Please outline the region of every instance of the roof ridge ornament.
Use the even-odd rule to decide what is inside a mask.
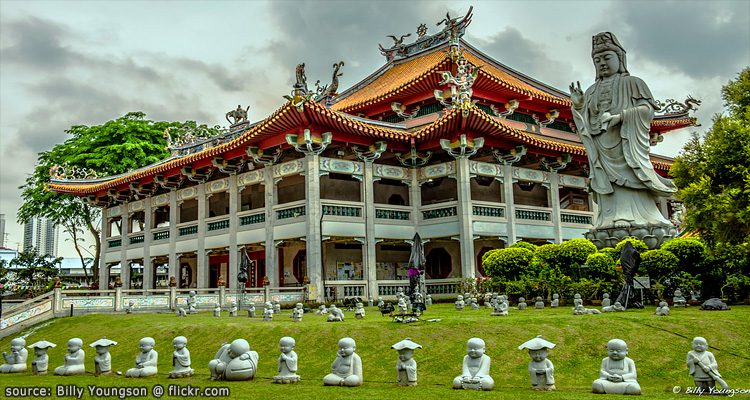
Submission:
[[[447,139],[440,139],[441,148],[447,153],[457,159],[464,158],[468,158],[476,154],[484,145],[484,138],[480,137],[469,140],[466,134],[461,134],[457,140],[453,142]]]
[[[470,110],[474,107],[478,100],[472,100],[473,91],[472,88],[481,67],[473,66],[464,56],[464,50],[460,48],[460,44],[457,38],[451,42],[451,46],[447,52],[456,66],[456,72],[455,76],[449,71],[438,71],[442,76],[442,80],[437,85],[449,85],[450,89],[450,93],[438,89],[434,90],[434,96],[443,106],[461,110],[463,117],[468,117]]]
[[[352,150],[360,160],[367,162],[372,162],[380,158],[382,154],[387,149],[387,143],[383,141],[379,141],[369,146],[365,150],[361,149],[357,146],[352,146],[351,148]]]
[[[409,167],[414,168],[422,166],[426,164],[432,156],[432,152],[428,151],[424,153],[419,153],[414,145],[412,145],[409,153],[406,154],[407,157],[402,157],[402,153],[395,153],[395,156],[400,163],[405,167]]]
[[[500,149],[494,149],[493,154],[498,162],[507,165],[511,165],[521,160],[521,159],[527,152],[527,147],[524,145],[520,145],[503,153]]]
[[[513,114],[518,107],[519,107],[520,103],[517,99],[512,99],[504,104],[505,111],[501,111],[493,104],[490,105],[490,109],[495,116],[499,118],[504,119],[509,116]]]
[[[309,129],[305,129],[302,135],[291,134],[287,134],[285,138],[287,143],[299,152],[303,153],[306,155],[320,155],[332,141],[332,132],[327,132],[321,133],[319,137],[313,135]]]
[[[437,23],[436,26],[444,26],[441,31],[433,35],[427,35],[427,28],[426,24],[421,24],[417,29],[417,38],[415,42],[407,44],[403,43],[405,38],[411,36],[411,34],[401,35],[399,39],[394,35],[387,35],[394,40],[393,46],[389,48],[384,48],[380,43],[378,46],[381,53],[385,57],[388,62],[398,59],[406,58],[414,54],[427,49],[435,47],[449,40],[457,40],[465,34],[465,30],[471,22],[473,7],[472,5],[463,17],[459,17],[451,18],[449,13],[446,13],[446,17]]]
[[[49,168],[49,172],[51,179],[58,180],[83,180],[96,179],[100,177],[96,171],[92,169],[84,167],[71,166],[68,162],[61,164],[56,164]]]
[[[532,114],[533,119],[539,127],[545,127],[554,122],[559,115],[559,110],[553,109],[546,113],[545,114],[545,120],[541,120],[537,114]]]
[[[397,102],[392,102],[391,107],[392,109],[398,117],[402,118],[406,121],[410,120],[416,117],[421,107],[417,105],[411,112],[407,112],[407,106]]]

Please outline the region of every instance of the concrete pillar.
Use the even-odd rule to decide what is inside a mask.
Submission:
[[[179,286],[179,259],[176,253],[176,243],[178,239],[178,230],[177,225],[179,222],[178,215],[179,217],[179,205],[177,201],[177,190],[171,190],[169,194],[169,245],[168,249],[169,265],[168,274],[170,278],[174,276]]]
[[[120,261],[120,276],[122,283],[122,289],[130,289],[130,265],[127,258],[127,249],[129,245],[129,232],[130,234],[128,203],[126,202],[121,205],[122,217],[121,221],[122,233]]]
[[[363,198],[365,215],[365,244],[363,247],[363,258],[368,286],[368,299],[377,299],[378,295],[376,262],[376,248],[375,225],[374,185],[373,168],[373,161],[364,161],[364,176],[363,183],[364,194]]]
[[[513,174],[513,168],[511,164],[503,164],[503,177],[504,199],[506,207],[507,232],[508,240],[507,245],[511,245],[517,241],[516,235],[515,218],[515,210],[513,190],[513,185],[514,181]]]
[[[466,278],[474,278],[476,270],[474,252],[473,223],[473,212],[471,198],[470,182],[469,161],[468,157],[458,157],[456,160],[457,195],[458,199],[457,209],[459,225],[459,237],[460,243],[462,276]]]
[[[98,286],[100,290],[108,289],[109,275],[109,269],[107,268],[106,255],[109,249],[109,244],[108,240],[110,236],[109,227],[109,220],[110,216],[109,209],[104,209],[102,212],[100,250],[100,254],[98,276],[94,279],[98,279]]]
[[[144,233],[143,252],[143,283],[142,287],[145,295],[147,290],[153,289],[154,267],[151,258],[150,249],[152,238],[152,222],[153,210],[151,206],[151,197],[147,197],[144,201],[144,228],[143,235]]]
[[[273,176],[273,169],[271,165],[267,165],[263,170],[264,176],[265,212],[265,257],[266,273],[269,278],[270,285],[275,287],[279,285],[279,266],[277,260],[277,249],[274,243],[274,228],[276,217],[272,207],[276,204],[276,195],[275,184]]]
[[[561,214],[559,190],[559,176],[558,172],[553,170],[549,175],[550,182],[548,186],[549,196],[548,196],[552,210],[551,218],[553,225],[554,239],[556,244],[562,243],[563,238],[560,212]]]
[[[237,288],[238,260],[239,260],[238,253],[237,233],[239,224],[239,220],[237,215],[239,202],[238,200],[237,177],[234,173],[228,177],[229,207],[229,242],[228,246],[229,256],[228,275],[226,281],[229,288],[233,290]]]
[[[208,265],[205,246],[206,224],[205,220],[207,212],[207,201],[204,183],[200,183],[197,187],[198,213],[197,228],[198,226],[197,235],[197,288],[208,288],[209,276]]]
[[[324,296],[322,252],[322,239],[321,224],[322,212],[320,200],[320,171],[319,156],[314,154],[309,154],[305,156],[305,179],[306,201],[306,248],[307,268],[311,286],[315,291],[316,301],[321,302]]]
[[[412,210],[412,222],[415,227],[418,227],[421,216],[420,209],[422,205],[421,198],[421,189],[418,178],[418,170],[419,169],[415,168],[410,169],[411,177],[409,183],[409,199]]]

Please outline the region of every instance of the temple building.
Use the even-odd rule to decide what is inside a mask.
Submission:
[[[227,114],[234,121],[227,131],[211,138],[168,137],[171,157],[118,176],[75,180],[60,174],[52,177],[51,190],[81,196],[103,208],[101,282],[112,282],[111,267],[119,269],[124,288],[152,289],[165,285],[173,275],[181,288],[215,288],[221,284],[236,290],[239,265],[245,254],[253,261],[246,286],[299,286],[309,282],[310,299],[356,296],[373,298],[394,294],[397,288],[408,285],[407,270],[412,238],[418,232],[424,241],[428,293],[451,293],[458,278],[484,276],[480,258],[485,252],[523,240],[538,243],[556,243],[581,236],[591,228],[595,205],[587,191],[588,160],[573,123],[568,94],[505,66],[462,39],[471,18],[471,9],[465,17],[445,19],[443,29],[430,36],[423,24],[411,44],[395,38],[393,47],[380,49],[386,61],[382,67],[348,89],[338,93],[338,79],[343,63],[335,64],[332,84],[313,90],[307,87],[303,63],[297,67],[297,80],[285,104],[265,119],[250,123],[241,107]],[[659,142],[663,133],[692,125],[691,104],[671,103],[655,117],[651,126],[652,145]],[[666,177],[672,160],[652,153],[651,160],[657,172]],[[668,216],[668,200],[662,199],[661,211]]]

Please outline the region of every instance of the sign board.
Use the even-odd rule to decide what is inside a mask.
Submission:
[[[650,289],[650,280],[649,276],[645,276],[637,277],[638,276],[634,277],[634,288],[637,289]]]

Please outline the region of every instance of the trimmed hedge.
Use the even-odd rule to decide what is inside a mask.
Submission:
[[[516,247],[512,248],[492,250],[487,253],[489,255],[484,259],[483,263],[485,271],[490,277],[508,280],[513,280],[517,279],[527,271],[534,255],[532,251],[525,248]]]
[[[654,281],[661,282],[666,278],[671,277],[676,275],[678,271],[678,259],[675,255],[668,251],[660,249],[650,250],[642,254],[641,259],[640,269],[649,275],[650,279]]]

